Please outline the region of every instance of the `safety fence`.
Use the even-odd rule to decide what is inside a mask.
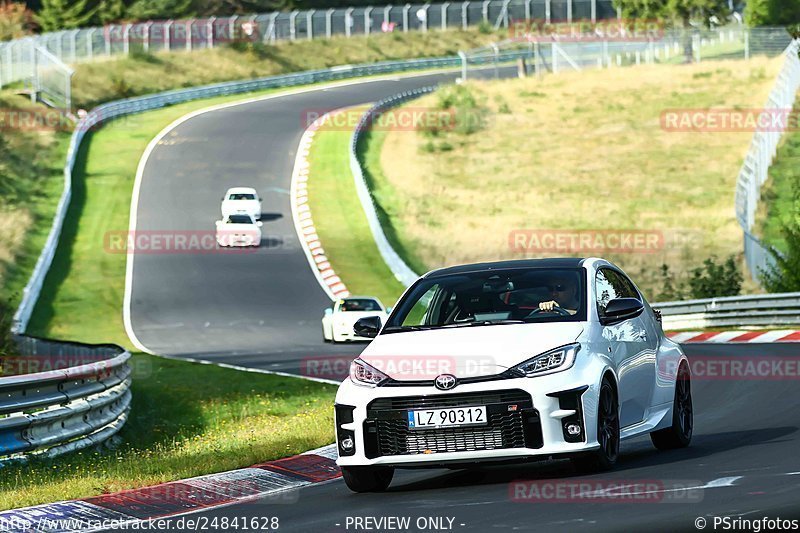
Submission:
[[[49,458],[103,443],[117,433],[127,420],[131,398],[130,386],[131,378],[130,353],[115,345],[95,345],[49,340],[16,335],[17,355],[0,358],[0,464],[27,459],[31,457]]]
[[[537,19],[552,21],[593,20],[613,18],[618,15],[610,0],[479,0],[473,1],[354,7],[344,7],[336,9],[281,12],[215,18],[153,21],[60,31],[0,43],[0,87],[18,81],[30,79],[34,72],[33,50],[38,46],[65,64],[99,60],[113,56],[144,52],[201,50],[239,43],[259,43],[268,44],[283,40],[306,40],[337,35],[348,37],[376,33],[418,31],[453,28],[465,28],[482,23],[490,24],[496,28],[509,26],[510,21]]]
[[[752,233],[756,220],[756,215],[761,197],[761,188],[769,176],[769,169],[776,154],[778,145],[788,126],[789,111],[793,109],[797,93],[800,88],[800,40],[794,40],[784,49],[785,61],[772,90],[761,112],[768,126],[755,132],[737,179],[735,198],[736,217],[743,231],[745,260],[753,279],[758,280],[761,272],[771,270],[773,263],[772,255],[768,251],[766,246]]]
[[[654,303],[653,307],[661,311],[664,328],[669,330],[759,326],[800,325],[800,293],[782,293],[776,294],[739,296],[692,300],[677,302]]]

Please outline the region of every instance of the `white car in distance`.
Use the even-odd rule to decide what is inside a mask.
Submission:
[[[257,192],[254,188],[246,187],[234,187],[227,190],[222,200],[221,208],[221,212],[223,219],[234,214],[245,214],[250,216],[256,220],[260,220],[262,211],[262,202]]]
[[[218,245],[222,247],[258,247],[261,241],[262,235],[261,227],[264,223],[255,220],[251,215],[245,214],[232,214],[216,222],[216,240]]]
[[[385,308],[378,298],[366,296],[351,296],[334,302],[331,307],[326,308],[322,321],[323,338],[325,342],[345,342],[355,340],[369,340],[368,338],[359,336],[354,332],[354,325],[360,319],[366,317],[378,317],[383,324],[387,320],[390,309]]]

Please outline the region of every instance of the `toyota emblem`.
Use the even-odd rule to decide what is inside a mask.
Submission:
[[[443,374],[436,377],[434,381],[435,387],[441,390],[449,390],[455,387],[457,383],[456,377],[452,375],[448,374]]]

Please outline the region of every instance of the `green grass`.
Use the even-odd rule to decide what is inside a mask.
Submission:
[[[782,231],[783,226],[790,221],[800,219],[800,213],[796,212],[795,194],[800,194],[800,131],[788,131],[778,149],[776,157],[769,171],[768,179],[762,190],[760,210],[757,219],[756,231],[764,241],[776,247],[780,250],[785,250],[786,244]],[[794,112],[800,112],[800,106],[796,106]]]
[[[483,33],[476,27],[464,31],[460,30],[382,33],[348,38],[341,36],[324,39],[284,41],[269,45],[236,44],[208,50],[149,53],[138,52],[127,57],[76,65],[73,86],[75,106],[88,109],[104,101],[172,89],[225,81],[274,75],[346,64],[368,63],[398,59],[455,55],[459,49],[468,50],[506,37],[506,30]]]
[[[248,466],[272,459],[293,455],[333,442],[333,398],[337,387],[293,378],[249,373],[208,365],[194,364],[135,353],[132,362],[134,374],[131,416],[120,434],[122,443],[114,450],[78,452],[50,461],[35,461],[28,465],[4,468],[0,477],[0,510],[90,496]]]
[[[310,168],[308,187],[310,207],[318,234],[333,268],[351,293],[376,296],[387,306],[393,306],[405,287],[396,280],[381,256],[375,244],[364,212],[357,195],[350,167],[348,154],[351,132],[323,128],[316,132],[309,156]]]

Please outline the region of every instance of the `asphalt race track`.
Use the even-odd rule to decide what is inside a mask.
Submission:
[[[289,197],[290,179],[300,138],[306,127],[306,111],[323,111],[375,101],[401,92],[453,80],[456,74],[435,74],[383,81],[370,81],[265,100],[206,113],[187,120],[169,132],[150,154],[142,176],[137,213],[137,234],[174,235],[213,232],[223,194],[230,186],[254,186],[263,197],[263,244],[257,251],[244,253],[135,253],[131,290],[131,326],[139,341],[154,353],[192,357],[297,373],[299,360],[310,355],[358,354],[360,347],[323,345],[320,325],[323,309],[331,303],[312,273],[293,227]],[[500,74],[513,73],[507,67]]]
[[[627,531],[695,530],[695,519],[707,518],[705,530],[713,531],[713,516],[749,518],[796,518],[800,513],[800,389],[796,380],[766,380],[731,378],[694,380],[695,436],[690,449],[658,453],[646,437],[624,442],[619,465],[613,472],[588,476],[573,471],[569,463],[558,461],[467,470],[399,471],[387,494],[352,494],[340,480],[301,489],[264,502],[240,505],[201,513],[210,516],[278,517],[283,531],[392,531],[390,524],[354,523],[355,517],[411,517],[410,531],[575,531],[579,529]],[[184,122],[164,138],[151,154],[141,183],[137,231],[212,231],[223,192],[232,185],[256,186],[264,199],[264,244],[257,252],[240,254],[136,254],[133,271],[131,316],[133,329],[142,344],[157,353],[214,360],[260,368],[298,372],[303,357],[333,354],[352,356],[362,349],[360,345],[334,346],[322,344],[320,319],[328,298],[317,283],[300,248],[291,219],[288,190],[297,145],[304,128],[303,110],[335,108],[373,101],[406,90],[452,79],[453,75],[428,75],[419,77],[356,84],[256,102],[203,114]],[[685,346],[690,359],[719,359],[765,357],[795,360],[798,345],[699,345]],[[594,489],[634,485],[626,500],[610,497],[530,500],[555,487],[588,482]],[[417,524],[419,517],[444,519],[439,523]],[[533,482],[522,494],[513,481]]]
[[[800,517],[800,391],[796,380],[763,381],[746,379],[721,379],[707,380],[695,378],[693,385],[695,416],[695,434],[690,448],[659,453],[646,437],[623,442],[619,464],[612,472],[587,476],[574,471],[569,462],[561,461],[481,468],[474,470],[399,470],[386,494],[352,494],[341,481],[308,487],[271,500],[205,512],[205,516],[278,516],[282,530],[310,532],[366,531],[355,527],[355,517],[412,517],[410,531],[441,531],[431,527],[417,528],[413,525],[419,517],[453,518],[453,531],[696,531],[695,521],[699,516],[708,520],[705,530],[713,531],[713,516],[758,519],[763,517],[788,519]],[[777,357],[797,361],[797,346],[790,345],[697,345],[685,347],[689,357],[702,360],[759,357]],[[588,483],[592,490],[610,488],[608,495],[588,503],[587,498],[553,500],[554,489]],[[626,494],[625,489],[613,492],[614,485],[628,486],[627,501],[612,496]],[[517,493],[512,482],[523,481],[526,492]]]

